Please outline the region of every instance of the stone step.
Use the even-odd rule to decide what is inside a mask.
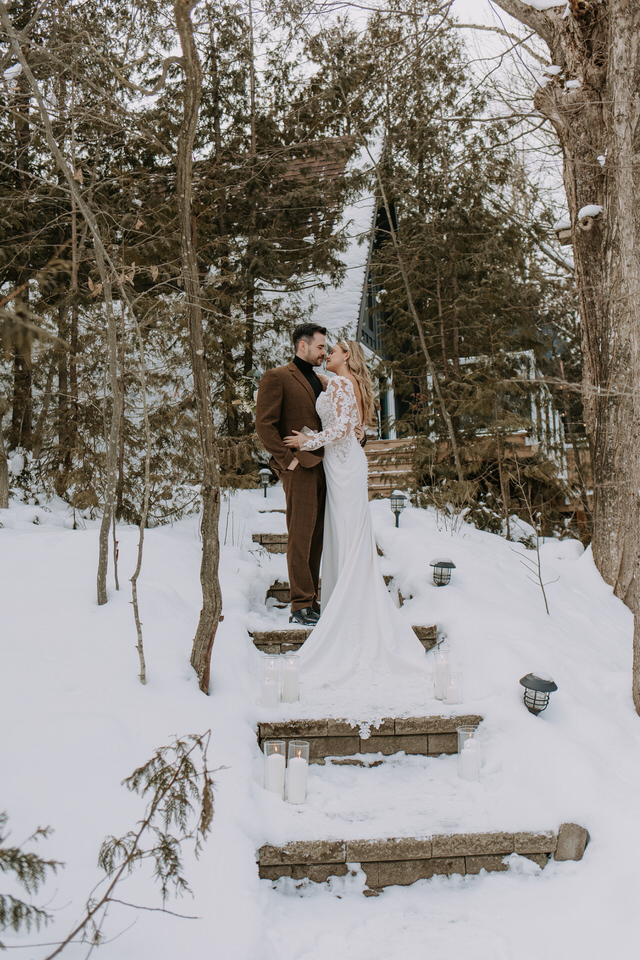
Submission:
[[[250,632],[254,645],[263,653],[271,655],[294,653],[300,648],[311,632],[310,628],[292,628],[261,630]],[[437,626],[416,626],[411,627],[427,652],[437,643]]]
[[[270,554],[284,554],[287,550],[287,544],[288,538],[286,533],[277,534],[269,533],[252,534],[252,541],[264,547]]]
[[[290,877],[295,880],[307,879],[324,883],[330,876],[346,876],[356,864],[365,872],[367,884],[364,895],[375,895],[386,886],[406,885],[438,875],[474,875],[482,869],[495,872],[508,870],[504,858],[515,852],[544,868],[552,854],[558,860],[569,859],[564,854],[566,845],[566,828],[576,828],[588,837],[584,829],[574,824],[563,824],[556,835],[553,831],[535,832],[503,832],[430,835],[423,837],[395,837],[382,839],[294,841],[282,846],[263,845],[256,854],[260,878],[274,881],[282,877]],[[570,859],[581,859],[581,854]]]
[[[327,757],[353,757],[358,754],[368,754],[381,753],[385,756],[404,751],[405,755],[439,756],[444,754],[451,755],[457,752],[457,727],[463,725],[478,726],[483,718],[478,715],[461,715],[452,717],[431,716],[383,719],[378,727],[352,723],[341,719],[306,719],[259,723],[257,733],[258,742],[261,748],[266,739],[288,740],[303,739],[310,743],[310,762],[323,764]]]
[[[276,601],[276,606],[283,607],[288,605],[290,601],[290,586],[288,581],[284,581],[276,580],[270,587],[266,594],[265,601],[270,598]],[[411,597],[404,597],[399,590],[397,591],[399,606],[403,606],[405,599],[411,599]],[[388,587],[393,579],[393,575],[384,575],[384,581],[387,587]]]

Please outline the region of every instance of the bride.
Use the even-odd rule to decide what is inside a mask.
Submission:
[[[326,362],[327,371],[335,375],[331,379],[323,378],[323,391],[317,399],[316,408],[322,422],[322,431],[314,433],[305,429],[283,439],[292,449],[313,450],[323,445],[327,494],[322,561],[322,617],[300,651],[304,679],[323,687],[349,681],[355,673],[415,675],[416,668],[424,668],[425,658],[422,646],[393,604],[379,568],[376,546],[368,505],[366,456],[356,437],[355,428],[374,419],[374,395],[363,349],[356,341],[340,342],[335,345]]]

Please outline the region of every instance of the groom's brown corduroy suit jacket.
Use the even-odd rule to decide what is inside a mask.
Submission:
[[[305,426],[316,431],[321,429],[321,422],[315,408],[315,395],[312,387],[295,364],[291,362],[285,366],[267,371],[260,381],[257,400],[256,427],[259,438],[271,457],[270,465],[282,481],[286,495],[288,540],[287,557],[292,611],[314,605],[318,599],[318,587],[324,517],[325,485],[321,448],[313,451],[295,451],[284,445],[282,438],[300,430]],[[299,465],[293,470],[287,469],[295,457]]]

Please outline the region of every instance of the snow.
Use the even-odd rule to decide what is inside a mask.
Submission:
[[[556,222],[553,226],[554,231],[569,229],[571,226],[571,221],[569,217],[564,217]]]
[[[560,7],[564,6],[564,0],[527,0],[526,5],[542,11],[555,7]]]
[[[595,217],[603,212],[602,206],[594,204],[590,204],[582,207],[578,213],[578,219],[579,221],[586,217]]]
[[[354,959],[502,960],[571,957],[632,956],[636,940],[635,905],[640,897],[638,802],[640,791],[640,722],[630,701],[632,616],[597,573],[590,551],[574,540],[540,542],[540,555],[550,617],[529,566],[536,552],[429,511],[406,507],[397,530],[387,500],[371,504],[382,568],[409,599],[400,610],[409,623],[437,624],[455,667],[463,672],[465,703],[451,707],[434,700],[430,684],[401,687],[391,681],[382,695],[354,685],[347,691],[302,690],[301,702],[266,710],[258,705],[260,658],[246,631],[287,622],[287,611],[264,607],[265,592],[274,579],[286,577],[285,556],[267,554],[250,535],[284,530],[284,506],[280,486],[228,496],[221,512],[223,616],[214,645],[211,696],[200,694],[188,657],[200,607],[198,516],[147,531],[139,588],[149,682],[140,686],[128,581],[135,566],[137,529],[119,527],[121,589],[101,608],[95,602],[98,520],[87,519],[74,531],[65,505],[12,503],[0,513],[0,589],[2,593],[1,768],[12,842],[21,843],[38,825],[51,824],[56,833],[36,846],[39,853],[67,864],[34,898],[56,917],[47,930],[18,935],[5,931],[0,938],[38,960],[52,950],[34,944],[54,942],[69,930],[101,873],[95,862],[105,835],[121,836],[141,818],[145,803],[119,783],[175,735],[213,730],[210,763],[217,770],[213,830],[198,860],[185,848],[185,871],[195,898],[168,902],[168,909],[200,918],[193,920],[113,904],[106,921],[102,960],[199,958],[215,953],[233,960],[324,960],[329,955]],[[566,820],[587,826],[592,839],[581,862],[550,863],[544,870],[514,854],[507,873],[432,879],[365,899],[362,872],[323,884],[258,880],[254,853],[261,844],[300,839],[362,838],[493,830],[555,830]],[[259,720],[314,716],[347,717],[372,726],[385,715],[480,713],[485,718],[479,732],[483,763],[478,783],[458,778],[455,757],[363,756],[369,767],[310,766],[308,801],[290,806],[254,782],[260,759],[254,727]],[[519,678],[534,669],[550,673],[558,685],[547,710],[536,719],[524,708]],[[144,869],[126,880],[119,899],[152,907],[161,906],[152,878]],[[451,556],[456,565],[449,587],[433,587],[429,562],[434,555]],[[543,929],[529,929],[534,916],[543,919]],[[88,952],[77,947],[66,954],[78,959]]]
[[[3,74],[5,80],[12,80],[17,78],[22,72],[22,66],[19,62],[10,67],[5,70]]]
[[[544,72],[546,75],[551,77],[556,76],[561,73],[563,68],[557,65],[551,65],[546,67]]]

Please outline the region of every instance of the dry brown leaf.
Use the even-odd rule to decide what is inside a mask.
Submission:
[[[158,267],[154,265],[150,268],[151,275],[154,282],[157,280],[159,273]]]
[[[79,167],[75,169],[73,176],[74,180],[75,180],[81,184],[83,184],[83,173],[82,168]]]
[[[135,226],[135,229],[139,230],[140,229],[144,226],[143,221],[142,221],[139,219],[138,219]]]

